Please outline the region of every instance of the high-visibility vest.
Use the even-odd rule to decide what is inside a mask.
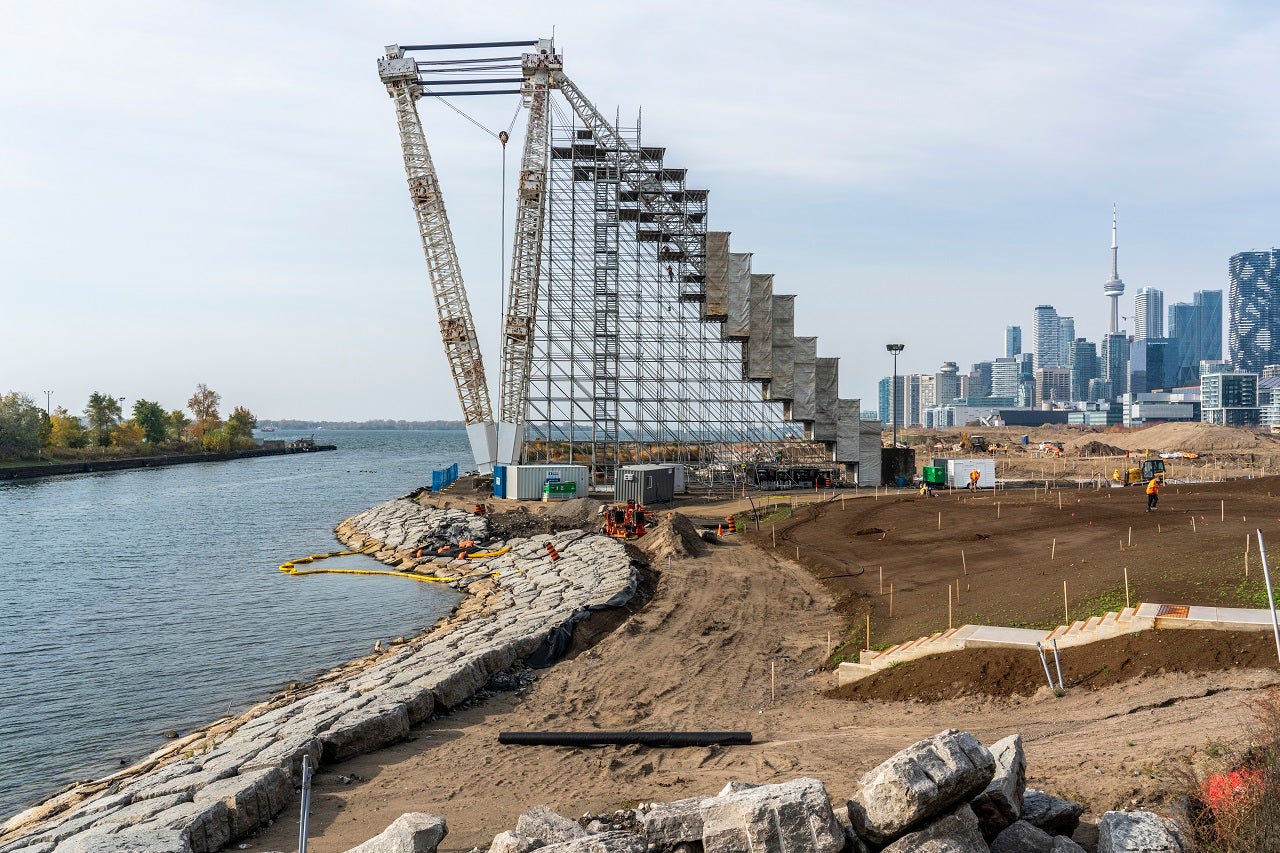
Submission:
[[[1148,485],[1146,489],[1146,494],[1158,494],[1159,487],[1157,478],[1153,478]]]

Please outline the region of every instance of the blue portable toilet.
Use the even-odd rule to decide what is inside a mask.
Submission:
[[[506,498],[506,465],[495,464],[493,470],[493,497],[498,498]]]

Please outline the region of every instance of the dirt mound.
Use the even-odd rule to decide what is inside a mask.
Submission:
[[[1178,630],[1154,630],[1061,651],[1063,681],[1069,689],[1098,690],[1128,680],[1172,672],[1203,673],[1235,668],[1275,669],[1275,642],[1270,632],[1241,632]],[[999,697],[1028,696],[1048,686],[1039,656],[1035,651],[1000,649],[975,649],[932,656],[905,662],[830,692],[828,696],[849,700],[938,701],[976,695]]]
[[[646,535],[635,541],[636,546],[645,552],[650,561],[658,561],[673,557],[700,556],[704,551],[704,545],[697,528],[687,517],[677,512],[673,512],[666,515],[658,516]]]
[[[564,529],[572,527],[587,529],[595,527],[598,519],[598,513],[601,503],[589,498],[577,498],[568,500],[548,503],[542,516],[557,529]]]
[[[1082,456],[1088,457],[1099,456],[1117,456],[1122,455],[1126,452],[1124,448],[1120,448],[1097,440],[1090,440],[1076,448]]]
[[[513,509],[490,514],[489,518],[491,534],[498,539],[508,539],[555,532],[551,520],[542,515],[533,513],[523,506]]]
[[[1153,452],[1192,451],[1204,453],[1223,452],[1274,452],[1280,449],[1280,441],[1249,429],[1223,426],[1198,422],[1170,422],[1128,432],[1107,434],[1107,443],[1123,451],[1135,451],[1149,450]],[[1070,446],[1071,451],[1084,447]]]

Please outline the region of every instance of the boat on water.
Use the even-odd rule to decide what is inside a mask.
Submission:
[[[263,426],[259,428],[259,432],[275,432],[278,428],[274,426]]]

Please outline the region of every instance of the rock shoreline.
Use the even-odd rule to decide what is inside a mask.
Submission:
[[[380,748],[408,737],[410,728],[471,698],[489,679],[538,653],[554,654],[575,622],[596,609],[624,604],[635,592],[639,576],[621,542],[577,530],[490,543],[486,519],[459,510],[431,508],[402,497],[369,509],[339,524],[338,538],[350,547],[378,546],[374,557],[404,570],[432,562],[429,568],[457,578],[452,585],[469,593],[452,615],[433,629],[376,658],[339,668],[310,686],[263,702],[234,720],[221,722],[152,754],[138,765],[94,783],[77,786],[13,817],[0,827],[0,853],[123,850],[204,853],[251,834],[293,802],[304,755],[317,767]],[[418,548],[433,549],[468,538],[507,553],[481,561],[416,560],[411,553]],[[545,546],[552,542],[557,558]]]

